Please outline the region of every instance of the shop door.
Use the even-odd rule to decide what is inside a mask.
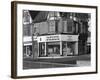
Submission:
[[[39,57],[43,57],[46,56],[45,51],[45,43],[39,43]]]

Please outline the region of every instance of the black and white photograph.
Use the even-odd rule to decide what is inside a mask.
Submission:
[[[13,65],[12,74],[15,77],[24,77],[28,76],[32,77],[47,76],[53,75],[52,76],[62,75],[77,74],[82,74],[97,73],[97,7],[95,6],[88,6],[74,5],[56,4],[42,3],[20,2],[16,2],[11,5],[15,6],[11,9],[13,9],[13,15],[15,16],[12,21],[13,23],[12,28],[13,32],[12,37],[13,43],[12,41],[12,46],[14,50],[11,51],[13,52],[12,56],[13,62],[12,60]]]
[[[89,13],[78,13],[66,12],[48,11],[39,11],[27,10],[23,10],[23,69],[30,69],[47,68],[66,67],[76,67],[91,66],[91,28],[90,24],[91,26],[90,20],[91,22],[91,14]]]

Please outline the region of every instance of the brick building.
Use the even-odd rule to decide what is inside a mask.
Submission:
[[[30,11],[26,10],[24,11],[23,12],[23,46],[24,58],[29,58],[50,57],[60,57],[71,56],[87,54],[87,50],[89,53],[90,49],[90,45],[89,45],[89,49],[87,48],[87,44],[91,44],[90,43],[90,41],[88,41],[89,36],[90,37],[88,29],[89,28],[88,21],[90,18],[90,14],[82,13],[76,13],[60,12],[42,11]]]

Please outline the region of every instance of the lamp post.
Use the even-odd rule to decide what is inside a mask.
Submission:
[[[36,41],[38,40],[34,41],[34,39],[38,37],[39,33],[36,31],[36,27],[34,27],[35,22],[33,22],[32,25],[32,50],[33,58],[34,60],[37,56],[38,52],[37,50],[38,50],[37,42]],[[37,46],[37,47],[36,48],[36,46]]]
[[[34,22],[32,22],[32,37],[31,35],[32,41],[32,48],[33,60],[34,58],[34,30],[33,32],[34,28]]]

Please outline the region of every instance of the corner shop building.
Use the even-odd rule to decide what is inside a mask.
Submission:
[[[87,38],[86,36],[88,28],[86,20],[88,18],[84,19],[80,17],[80,19],[78,20],[82,19],[82,21],[74,21],[71,17],[71,20],[69,15],[69,18],[64,19],[56,14],[58,14],[58,12],[48,12],[50,13],[46,12],[40,12],[40,14],[36,16],[36,18],[32,20],[34,20],[38,21],[38,20],[40,21],[36,23],[29,25],[31,24],[25,24],[24,27],[25,31],[23,32],[26,33],[24,36],[23,43],[24,46],[23,50],[25,57],[29,57],[28,56],[33,58],[33,57],[37,58],[44,57],[48,58],[49,57],[62,57],[71,55],[74,56],[72,55],[84,54],[85,49],[83,48],[87,45],[83,45],[83,42],[84,44],[87,40]],[[33,35],[26,35],[27,34],[31,32],[32,31],[32,27],[33,27],[33,31],[32,34],[34,33],[34,38]],[[47,19],[46,13],[49,17]],[[74,13],[69,13],[70,15],[72,14],[76,14]],[[84,40],[85,38],[86,37],[86,40]],[[26,26],[27,28],[27,29],[25,28]],[[84,14],[87,15],[89,14]],[[39,35],[36,34],[38,33]],[[83,15],[82,13],[81,15]],[[46,19],[44,19],[45,17]],[[80,16],[80,13],[79,14]]]
[[[27,43],[24,43],[24,47],[25,45],[26,47],[30,45],[31,48],[33,43],[34,47],[33,55],[35,58],[42,57],[59,57],[70,56],[68,55],[72,56],[70,55],[74,56],[72,55],[78,55],[78,35],[70,35],[58,34],[56,35],[52,35],[38,36],[39,37],[34,36],[34,42],[32,43],[31,37],[27,37],[23,39],[26,41],[23,41]]]

